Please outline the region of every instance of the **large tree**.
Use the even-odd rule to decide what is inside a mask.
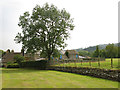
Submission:
[[[93,53],[93,57],[99,57],[100,52],[99,47],[97,44],[96,49]]]
[[[39,50],[40,50],[48,57],[49,61],[52,54],[53,55],[55,50],[59,48],[64,48],[66,45],[65,40],[67,40],[69,36],[69,31],[74,29],[73,21],[74,20],[70,18],[70,15],[65,9],[59,10],[56,6],[52,5],[48,5],[47,3],[41,7],[38,5],[34,8],[31,15],[30,16],[29,12],[25,12],[23,16],[20,16],[19,20],[19,24],[18,24],[22,29],[22,33],[18,33],[16,37],[15,36],[15,40],[18,44],[19,43],[23,42],[22,43],[24,50],[25,50],[30,53],[34,53]]]
[[[114,46],[114,44],[108,44],[105,49],[106,51],[106,53],[107,57],[111,58],[116,57],[117,53],[117,47]]]
[[[116,56],[117,50],[114,45],[115,44],[108,44],[105,49],[106,51],[106,53],[107,57],[111,58],[111,66],[113,69],[113,59],[112,58]]]

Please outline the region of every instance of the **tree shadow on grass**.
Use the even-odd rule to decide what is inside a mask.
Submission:
[[[25,73],[38,72],[44,72],[49,70],[42,70],[30,68],[31,69],[25,68],[3,68],[2,71],[2,73]]]

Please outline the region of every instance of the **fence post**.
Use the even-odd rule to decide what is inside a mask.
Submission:
[[[76,68],[76,60],[74,58],[74,62]]]
[[[59,58],[56,62],[59,66],[60,68],[61,64],[60,66],[60,60]]]
[[[89,64],[91,67],[91,59],[89,59]]]
[[[100,59],[99,61],[100,58],[98,56],[98,65],[100,68]]]
[[[82,58],[81,60],[81,66],[82,64]]]
[[[66,68],[66,60],[64,58],[64,65]]]
[[[66,62],[66,68],[68,64],[68,63],[67,59]]]
[[[113,59],[111,57],[111,66],[113,69]]]
[[[62,60],[63,66],[64,68],[64,60]]]

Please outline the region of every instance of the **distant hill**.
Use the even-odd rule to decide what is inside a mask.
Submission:
[[[85,50],[89,52],[92,52],[96,50],[96,46],[92,46],[82,49]],[[105,49],[105,47],[109,44],[102,44],[98,45],[99,47],[99,49]]]
[[[83,48],[78,48],[80,49],[73,49],[76,50],[78,52],[81,50],[83,50]]]
[[[90,52],[92,52],[96,50],[96,46],[90,46],[86,48],[83,48],[75,49],[78,53],[80,50],[84,50]],[[99,44],[98,47],[99,45],[99,49],[105,49],[105,47],[109,44]],[[120,43],[114,43],[115,46],[119,46],[120,48]]]

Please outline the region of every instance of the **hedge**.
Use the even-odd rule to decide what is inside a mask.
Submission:
[[[27,61],[21,62],[20,67],[23,68],[35,68],[43,70],[45,70],[47,65],[47,60],[42,60],[38,61]]]
[[[19,68],[19,65],[15,64],[11,64],[7,65],[7,68]]]

